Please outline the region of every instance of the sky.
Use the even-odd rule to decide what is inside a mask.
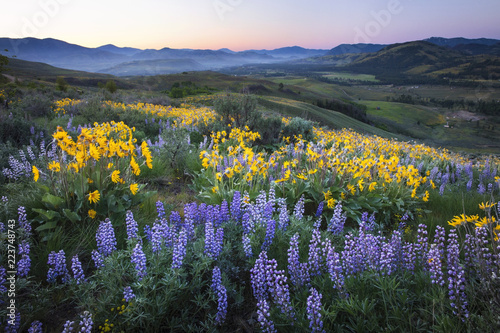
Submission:
[[[23,0],[19,1],[7,1],[2,4],[2,18],[0,22],[0,37],[21,38],[27,37],[53,38],[88,47],[96,47],[107,44],[144,49],[176,48],[213,49],[227,48],[237,51],[252,49],[271,49],[289,46],[299,46],[307,48],[330,49],[340,44],[368,43],[387,44],[417,40],[433,37],[500,38],[500,0],[280,0],[84,0]]]

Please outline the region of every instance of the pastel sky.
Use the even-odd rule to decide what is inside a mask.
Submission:
[[[226,47],[236,51],[248,49],[269,49],[296,45],[308,48],[329,49],[343,43],[354,43],[361,42],[385,44],[423,39],[434,36],[476,38],[483,37],[500,39],[500,0],[273,0],[52,0],[20,0],[2,3],[2,17],[0,21],[0,37],[20,38],[25,37],[54,38],[89,47],[95,47],[107,44],[140,48],[184,48],[217,49]]]

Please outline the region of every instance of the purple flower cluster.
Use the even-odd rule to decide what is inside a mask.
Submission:
[[[273,241],[275,234],[276,226],[276,222],[273,218],[269,218],[267,222],[266,233],[264,241],[262,245],[262,250],[264,251],[268,251]]]
[[[104,258],[102,254],[96,250],[92,250],[91,255],[92,259],[94,262],[96,268],[98,269],[104,267]]]
[[[343,233],[344,229],[344,225],[346,220],[346,214],[342,214],[342,203],[340,202],[335,206],[334,211],[334,213],[328,225],[328,226],[327,230],[335,235],[339,235]]]
[[[323,330],[323,322],[321,319],[321,311],[322,303],[321,305],[322,294],[318,293],[318,291],[314,288],[310,288],[311,295],[307,299],[307,317],[310,322],[309,327],[313,333],[322,332],[327,332]]]
[[[312,234],[312,238],[309,245],[308,262],[309,273],[311,277],[317,275],[321,275],[322,267],[322,258],[321,253],[322,251],[320,246],[321,244],[321,235],[319,230],[315,229]]]
[[[0,293],[4,293],[7,292],[8,289],[7,288],[5,285],[7,280],[6,279],[6,269],[2,266],[0,266]]]
[[[93,326],[92,315],[90,312],[86,311],[84,311],[84,313],[80,315],[81,320],[79,321],[80,328],[79,332],[86,333],[91,333],[92,331]]]
[[[450,298],[451,306],[454,310],[454,313],[464,321],[469,315],[467,307],[467,298],[465,292],[465,272],[459,261],[460,257],[460,253],[458,241],[458,237],[456,233],[456,229],[452,229],[448,236],[447,259],[449,300]]]
[[[290,246],[288,250],[288,272],[290,276],[290,280],[293,285],[297,288],[303,285],[307,285],[310,281],[310,277],[308,267],[308,263],[301,263],[299,259],[299,234],[297,233],[290,239]]]
[[[68,270],[66,264],[66,259],[65,254],[63,249],[58,252],[52,251],[48,257],[48,264],[50,267],[47,274],[47,281],[50,283],[56,283],[58,277],[61,277],[62,284],[68,282],[70,278]]]
[[[220,268],[216,265],[213,270],[212,277],[212,282],[211,287],[213,291],[217,297],[217,304],[218,302],[216,318],[215,320],[217,325],[223,324],[226,318],[227,310],[227,294],[225,286],[222,283],[222,278]]]
[[[342,265],[340,259],[340,254],[336,252],[334,248],[329,241],[324,248],[324,251],[326,251],[326,264],[329,275],[331,280],[334,284],[334,288],[342,292],[344,285],[344,277]]]
[[[124,289],[123,294],[124,299],[127,303],[129,302],[136,297],[134,293],[133,292],[132,288],[130,286],[126,286]]]
[[[126,213],[126,218],[125,220],[126,224],[127,236],[127,240],[138,239],[138,225],[134,218],[133,214],[129,209]]]
[[[286,231],[288,224],[290,220],[289,217],[289,213],[287,207],[286,201],[284,198],[280,198],[275,201],[277,201],[279,213],[278,228],[284,231]]]
[[[116,250],[117,242],[115,237],[115,233],[111,221],[106,217],[105,221],[101,221],[96,234],[97,247],[99,252],[105,257],[109,256]]]
[[[252,250],[251,241],[250,237],[246,234],[243,234],[242,239],[243,249],[246,256],[246,257],[251,258],[253,255]]]
[[[290,294],[287,282],[287,278],[283,270],[277,270],[277,261],[274,259],[268,259],[266,251],[262,251],[259,256],[250,272],[251,274],[251,284],[254,295],[259,302],[272,299],[278,306],[281,310],[282,313],[287,314],[290,318],[294,318],[294,315],[290,299]]]
[[[31,260],[29,256],[30,252],[30,246],[28,242],[24,240],[18,245],[18,253],[21,257],[18,262],[18,266],[17,273],[19,277],[26,277],[28,274],[30,270],[31,264]]]
[[[141,243],[137,243],[132,253],[131,260],[132,263],[135,264],[135,268],[138,279],[140,281],[145,277],[147,273],[146,264],[146,257],[143,251]]]
[[[240,221],[243,215],[242,208],[242,199],[241,194],[239,191],[235,191],[230,206],[231,218],[235,221]]]
[[[300,220],[303,218],[305,206],[305,200],[303,194],[297,202],[294,208],[294,217],[297,219],[295,220]]]
[[[18,209],[18,215],[19,227],[24,230],[26,238],[27,236],[28,238],[31,234],[32,229],[31,226],[30,222],[27,220],[27,216],[25,207],[21,206],[19,206]]]
[[[179,233],[176,241],[174,244],[173,252],[172,269],[177,269],[182,267],[183,261],[186,253],[187,239],[187,234],[184,228]],[[221,230],[223,229],[218,229]]]
[[[36,320],[32,322],[30,328],[28,329],[28,333],[41,333],[43,332],[42,323],[40,321]]]
[[[205,223],[205,248],[204,253],[209,257],[216,260],[221,252],[223,247],[223,240],[224,232],[223,228],[215,228],[211,220]]]
[[[77,284],[80,284],[86,282],[86,279],[82,268],[81,263],[78,257],[78,255],[75,255],[72,259],[72,265],[71,267],[73,272],[74,280],[75,278]]]

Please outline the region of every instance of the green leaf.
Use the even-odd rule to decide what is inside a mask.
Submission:
[[[52,210],[34,209],[36,208],[32,209],[32,210],[42,216],[45,220],[49,221],[54,219],[60,217],[60,214],[57,212]]]
[[[63,212],[66,217],[72,222],[74,223],[81,220],[81,217],[76,213],[68,209],[63,209]]]
[[[53,195],[49,193],[45,193],[42,198],[42,202],[49,204],[50,208],[54,208],[57,209],[57,208],[65,203],[65,201],[64,199]]]
[[[57,225],[57,221],[52,221],[50,222],[46,222],[41,225],[35,229],[38,231],[42,231],[50,229],[54,229]]]

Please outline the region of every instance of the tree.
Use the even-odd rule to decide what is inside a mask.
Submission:
[[[58,76],[56,80],[56,86],[58,90],[65,92],[67,91],[68,85],[67,83],[62,76]]]
[[[108,80],[105,86],[106,89],[111,93],[113,93],[117,91],[117,86],[114,80]]]

